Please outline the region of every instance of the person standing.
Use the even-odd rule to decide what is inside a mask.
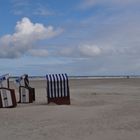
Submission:
[[[28,76],[29,75],[25,74],[24,83],[25,83],[25,87],[29,87],[29,81]]]

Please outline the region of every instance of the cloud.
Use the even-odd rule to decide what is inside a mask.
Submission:
[[[48,50],[44,49],[31,49],[33,50],[29,50],[29,52],[31,55],[37,57],[35,56],[40,57],[47,57],[49,54]]]
[[[47,3],[43,3],[43,4],[40,2],[35,2],[31,0],[19,0],[21,1],[17,0],[12,0],[12,4],[13,8],[12,12],[16,15],[22,15],[27,16],[25,15],[30,16],[41,16],[46,17],[55,15],[56,13],[49,8],[48,9],[49,5],[48,7],[48,1]]]
[[[94,45],[83,45],[85,46],[80,46],[78,49],[81,55],[88,57],[90,57],[97,56],[101,54],[101,49],[98,47]]]
[[[30,12],[29,8],[30,9],[29,7],[31,7],[30,1],[28,0],[11,0],[11,3],[13,8],[12,9],[12,13],[16,15],[24,15],[25,14],[25,10],[28,14],[29,15],[30,14],[29,10]]]
[[[58,54],[58,55],[67,57],[78,58],[90,58],[98,56],[102,54],[102,52],[101,48],[95,45],[91,44],[83,44],[76,47],[66,48],[60,48],[62,49],[57,52]]]
[[[30,5],[29,0],[11,0],[12,3],[14,7],[18,7],[29,6]]]
[[[140,1],[138,0],[122,0],[124,1],[120,0],[83,0],[81,4],[80,2],[79,8],[82,9],[88,9],[93,7],[97,5],[103,5],[110,6],[114,5],[115,7],[118,6],[132,6],[133,4],[137,5],[136,4],[140,3]]]
[[[34,11],[33,10],[33,15],[42,16],[46,16],[44,17],[55,15],[55,13],[49,10],[48,9],[41,6],[38,8]]]
[[[33,48],[34,44],[35,43],[41,40],[45,40],[51,38],[52,38],[62,33],[63,31],[63,30],[59,28],[55,30],[52,25],[47,27],[42,24],[38,23],[32,23],[30,19],[26,17],[25,17],[21,19],[23,20],[17,22],[15,29],[15,33],[11,34],[9,34],[5,35],[0,38],[0,49],[1,47],[0,56],[2,58],[13,58],[20,57],[26,53],[28,51]]]

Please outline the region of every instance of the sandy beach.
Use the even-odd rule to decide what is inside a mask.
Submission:
[[[42,80],[34,80],[30,81],[32,87],[35,87],[36,91],[36,101],[31,104],[18,104],[17,108],[7,109],[0,109],[0,139],[3,140],[61,140],[140,140],[140,79],[136,78],[124,79],[118,78],[116,79],[70,79],[69,83],[70,87],[71,105],[63,105],[47,104],[46,91],[46,81]],[[15,84],[11,81],[10,86],[16,90],[16,96],[18,100],[18,90]]]

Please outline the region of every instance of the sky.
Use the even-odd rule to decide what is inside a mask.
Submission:
[[[0,0],[0,74],[10,73],[13,77],[27,73],[32,76],[43,76],[52,73],[66,73],[71,76],[84,76],[117,75],[140,75],[140,0]]]

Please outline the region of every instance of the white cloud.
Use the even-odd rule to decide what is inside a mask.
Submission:
[[[49,2],[44,3],[38,2],[40,3],[34,2],[31,0],[19,0],[21,1],[17,0],[12,0],[12,5],[13,7],[12,12],[16,15],[22,15],[27,16],[25,15],[32,16],[41,16],[46,17],[51,16],[56,14],[53,10],[49,8],[48,3]]]
[[[97,46],[92,44],[81,44],[83,45],[79,45],[78,47],[65,48],[61,48],[61,50],[57,51],[56,54],[58,53],[58,55],[65,56],[65,57],[78,58],[89,58],[101,55],[103,53],[100,47]]]
[[[41,16],[45,16],[48,17],[46,16],[51,16],[55,14],[55,13],[51,11],[46,8],[42,7],[40,7],[36,9],[33,13],[35,15]]]
[[[35,24],[31,22],[28,18],[23,18],[22,21],[17,22],[16,28],[14,29],[16,29],[16,33],[12,35],[18,38],[19,37],[27,36],[28,37],[29,35],[30,39],[36,40],[47,39],[53,37],[62,32],[62,31],[63,30],[59,29],[55,31],[54,32],[54,28],[51,26],[46,27],[42,24],[38,23],[35,23]]]
[[[101,54],[101,50],[98,46],[92,45],[82,45],[84,46],[80,46],[78,49],[81,54],[82,55],[87,57],[91,57],[96,56]]]
[[[29,5],[29,0],[11,0],[12,3],[14,7],[18,7],[29,6],[30,4]]]
[[[29,1],[30,0],[11,0],[11,2],[13,9],[12,7],[12,12],[16,15],[24,15],[26,10],[27,12],[28,10],[27,11],[28,7],[32,6],[31,5]],[[28,11],[28,16],[30,14]]]
[[[3,58],[14,58],[19,57],[23,55],[29,50],[33,48],[33,44],[38,41],[46,39],[52,38],[60,34],[63,30],[59,28],[55,30],[54,30],[53,26],[49,26],[47,27],[42,24],[38,23],[32,23],[29,18],[25,17],[22,20],[17,22],[15,29],[15,33],[11,34],[4,35],[4,36],[0,38],[0,48],[1,46],[0,57]]]
[[[36,49],[33,49],[28,52],[33,56],[42,57],[47,57],[49,54],[47,50],[45,49],[38,49],[40,50]]]
[[[86,9],[91,7],[95,5],[95,3],[96,5],[98,1],[96,0],[82,0],[84,1],[80,4],[79,8],[82,9]]]
[[[99,5],[103,4],[108,6],[112,5],[110,6],[114,5],[115,6],[126,6],[140,3],[140,1],[138,0],[83,0],[81,4],[80,2],[79,8],[82,9],[87,9],[92,7],[98,4],[101,4]]]

